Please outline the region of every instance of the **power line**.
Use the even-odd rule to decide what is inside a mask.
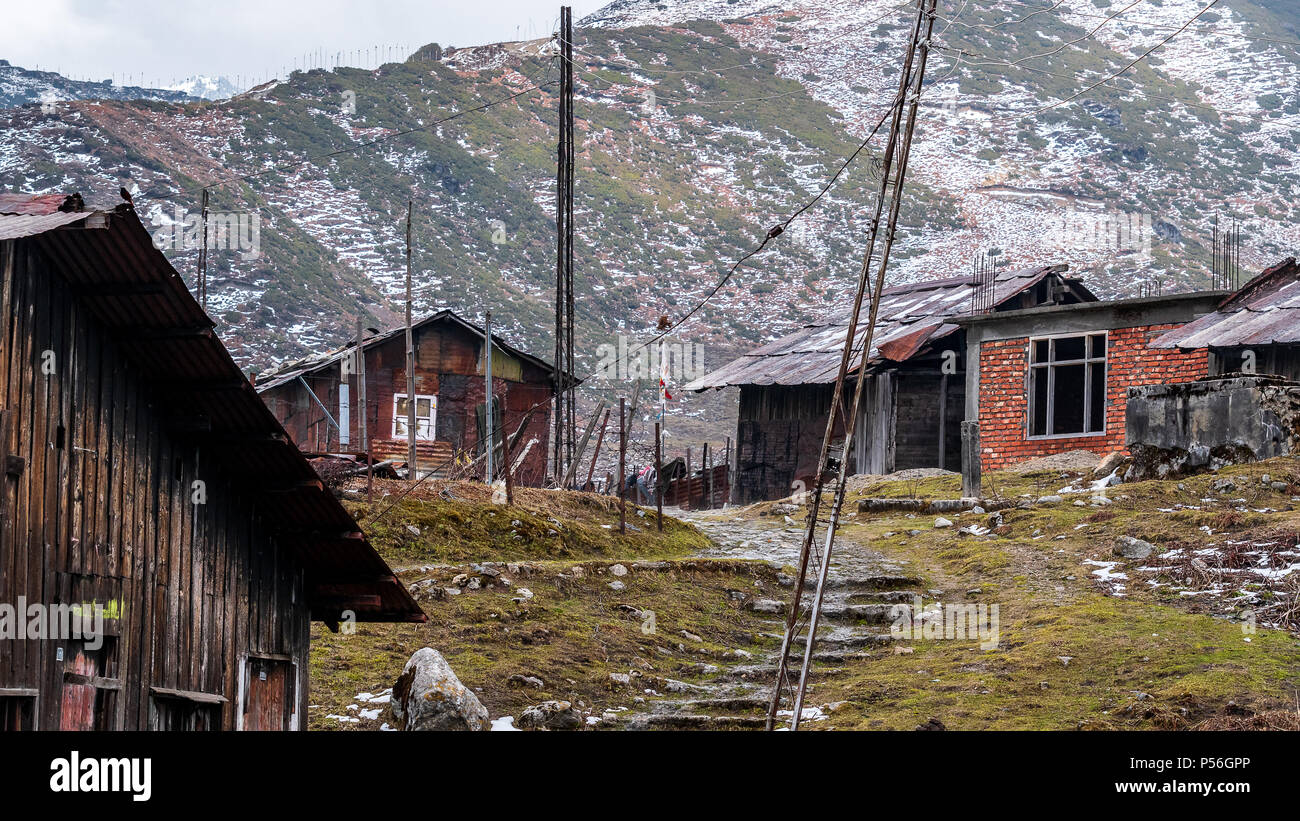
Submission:
[[[1219,0],[1213,0],[1179,28],[1135,58],[1118,71],[1065,99],[1039,108],[1031,113],[1035,115],[1070,102],[1088,93],[1131,69],[1148,56],[1184,31],[1197,19],[1218,4]]]
[[[1192,31],[1236,39],[1300,47],[1300,41],[1290,40],[1225,31],[1214,27],[1199,26],[1189,29]],[[1066,0],[1060,0],[1048,8],[1040,9],[1022,18],[1009,20],[994,24],[968,23],[956,23],[967,28],[978,28],[992,31],[1007,25],[1022,23],[1035,16],[1060,9]],[[1144,19],[1127,18],[1123,21],[1126,25],[1164,30],[1175,30],[1177,26]],[[1067,8],[1060,11],[1063,17],[1073,16],[1097,19],[1106,19],[1107,15],[1075,10]],[[999,0],[1001,2],[1026,8],[1037,8],[1033,5],[1020,0]],[[1061,20],[1068,25],[1069,20]]]

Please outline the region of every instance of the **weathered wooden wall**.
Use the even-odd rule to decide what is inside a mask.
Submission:
[[[3,415],[4,486],[0,502],[0,602],[100,604],[120,610],[104,653],[83,652],[76,641],[12,641],[0,648],[0,694],[35,693],[39,728],[80,727],[93,720],[96,702],[109,705],[99,724],[108,729],[149,729],[152,705],[203,698],[213,703],[222,729],[237,727],[243,660],[253,654],[287,665],[296,726],[306,726],[309,618],[301,566],[274,542],[245,493],[212,466],[206,452],[165,431],[171,422],[151,398],[148,377],[127,363],[117,345],[88,314],[30,240],[0,242],[0,311],[4,324],[0,347],[0,411]],[[206,483],[206,503],[193,504],[195,481]]]
[[[477,454],[479,437],[474,409],[485,401],[481,339],[453,322],[433,322],[416,329],[416,393],[437,395],[436,442],[417,442],[417,458],[423,470],[447,464],[454,454]],[[532,405],[543,403],[529,419],[525,434],[519,440],[520,452],[530,439],[537,438],[515,476],[519,484],[540,485],[545,480],[549,439],[551,376],[541,369],[498,349],[493,356],[494,394],[505,403],[504,427],[513,434]],[[407,459],[407,439],[393,437],[393,396],[407,393],[404,336],[400,334],[366,347],[367,407],[371,449],[376,459]],[[266,390],[261,394],[300,449],[307,453],[359,452],[361,439],[357,377],[350,377],[350,445],[342,447],[335,429],[301,383],[295,380]],[[337,363],[303,377],[312,390],[337,421],[341,372]]]

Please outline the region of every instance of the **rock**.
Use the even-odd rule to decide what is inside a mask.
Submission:
[[[612,685],[616,687],[629,686],[631,682],[631,678],[630,674],[624,673],[611,673],[609,676],[609,680]]]
[[[571,573],[574,578],[581,578],[585,576],[585,569],[580,566],[575,566],[571,569]]]
[[[511,687],[528,687],[536,689],[544,689],[544,681],[537,677],[520,674],[514,674],[507,679],[507,685]]]
[[[639,561],[632,564],[632,569],[642,571],[659,571],[668,569],[669,565],[667,561]]]
[[[939,517],[935,519],[934,528],[948,528],[953,526],[953,522],[943,517]]]
[[[1225,478],[1220,478],[1213,481],[1210,485],[1210,489],[1216,493],[1227,494],[1234,493],[1237,489],[1236,485],[1231,479]]]
[[[936,718],[932,717],[927,720],[926,723],[919,725],[914,729],[917,731],[943,731],[947,729],[944,724]]]
[[[685,638],[693,642],[702,643],[703,639],[699,636],[686,630],[682,630],[678,633]]]
[[[987,511],[981,505],[977,505],[972,507],[970,512],[979,515],[985,514]]]
[[[608,587],[612,590],[616,592],[621,592],[626,589],[626,585],[621,581],[616,580],[608,584]]]
[[[489,714],[476,695],[462,684],[440,653],[426,646],[417,651],[408,661],[393,687],[389,707],[389,711],[396,727],[403,730],[437,731],[442,730],[487,730],[489,726]]]
[[[1148,542],[1128,536],[1120,536],[1116,541],[1114,548],[1114,554],[1128,559],[1146,559],[1156,551],[1155,546]]]
[[[1107,476],[1114,472],[1127,459],[1122,452],[1116,451],[1107,455],[1097,464],[1092,473],[1092,478],[1099,479]]]
[[[787,515],[783,517],[783,521],[788,525],[794,526],[797,522],[790,516]]]
[[[748,602],[747,607],[754,612],[758,613],[775,614],[780,614],[785,612],[785,603],[779,600],[767,599],[754,599]]]
[[[628,571],[624,565],[620,564],[615,564],[610,567],[609,570],[611,574],[617,577],[621,577],[627,575]]]
[[[1059,495],[1053,494],[1051,495],[1040,496],[1037,501],[1040,504],[1055,504],[1063,502],[1063,497]]]
[[[417,537],[421,535],[421,531],[417,526],[413,525],[407,525],[406,528],[408,532]]]
[[[583,717],[570,701],[552,700],[526,707],[520,715],[517,724],[521,729],[538,730],[570,730],[579,729],[583,724]]]
[[[795,578],[787,573],[776,573],[776,580],[779,585],[783,587],[792,587],[795,583]]]
[[[1274,491],[1279,493],[1283,493],[1287,492],[1289,486],[1285,483],[1280,481],[1274,481],[1269,483],[1269,487]]]

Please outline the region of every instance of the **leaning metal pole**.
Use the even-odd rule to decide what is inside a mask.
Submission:
[[[766,727],[774,730],[783,691],[793,689],[790,730],[797,730],[799,726],[836,529],[844,499],[849,457],[852,453],[854,423],[858,415],[887,264],[896,232],[901,198],[935,14],[937,0],[918,0],[917,14],[900,81],[900,85],[883,160],[881,182],[850,318],[819,460],[800,559],[799,573],[789,611]],[[809,617],[801,669],[797,685],[789,679],[789,655],[793,641],[802,629],[802,599],[810,564],[815,564],[817,582]],[[843,420],[844,434],[821,555],[815,553],[822,505],[837,417]],[[864,341],[859,349],[854,343],[880,226],[880,220],[887,192],[891,197],[884,242],[874,285]],[[854,353],[861,351],[852,401],[846,413],[843,394]],[[906,128],[900,128],[904,106],[907,110]]]

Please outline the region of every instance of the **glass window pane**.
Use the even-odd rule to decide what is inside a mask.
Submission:
[[[1091,370],[1091,395],[1089,399],[1089,432],[1102,432],[1105,426],[1106,390],[1106,367],[1104,363],[1095,363],[1088,366]]]
[[[418,418],[428,418],[431,413],[431,401],[427,398],[417,398],[417,408],[416,413]]]
[[[1084,337],[1069,337],[1054,340],[1055,344],[1055,351],[1054,360],[1058,361],[1067,360],[1081,359],[1085,357]]]
[[[1035,363],[1048,361],[1050,340],[1036,340],[1033,345],[1032,357],[1031,361]]]
[[[1106,336],[1103,334],[1089,336],[1089,357],[1097,358],[1105,356],[1106,351]]]
[[[1074,365],[1058,366],[1054,368],[1053,413],[1053,434],[1080,433],[1084,432],[1085,401],[1084,392],[1085,365]],[[1082,338],[1077,339],[1082,346]]]
[[[1031,371],[1031,408],[1030,435],[1038,436],[1047,435],[1048,373],[1047,368],[1036,368]]]

